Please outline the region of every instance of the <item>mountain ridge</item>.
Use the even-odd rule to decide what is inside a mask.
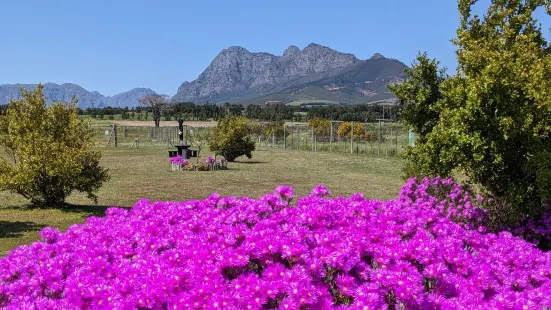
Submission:
[[[71,83],[65,83],[59,84],[50,82],[42,84],[44,87],[43,92],[48,105],[55,101],[69,102],[74,95],[78,98],[77,107],[82,109],[91,108],[117,107],[122,108],[127,107],[131,108],[139,105],[138,99],[146,95],[155,94],[154,91],[148,88],[136,88],[111,96],[105,96],[97,91],[89,91],[79,85]],[[21,86],[27,90],[34,90],[38,84],[2,84],[0,87],[0,105],[8,104],[11,99],[16,100],[20,98],[20,92]]]
[[[236,103],[258,103],[264,101],[279,101],[286,103],[296,100],[326,100],[349,104],[360,104],[396,98],[385,87],[390,83],[401,82],[405,77],[404,69],[408,66],[397,60],[385,57],[379,53],[375,53],[370,59],[360,60],[354,54],[340,52],[313,42],[302,49],[291,44],[280,56],[262,52],[251,52],[242,46],[231,46],[222,50],[195,80],[182,83],[172,101],[177,102],[191,101],[199,104],[208,102],[215,103],[231,102]],[[320,84],[323,80],[328,83]],[[296,95],[297,90],[300,94]]]
[[[287,47],[280,56],[264,52],[251,52],[242,46],[231,46],[222,50],[195,80],[182,82],[171,102],[218,103],[228,102],[246,104],[263,104],[269,101],[278,101],[284,103],[292,103],[296,101],[324,101],[350,105],[397,100],[387,87],[390,83],[400,83],[406,76],[404,69],[408,67],[398,60],[386,57],[379,53],[374,53],[370,58],[362,60],[350,53],[343,53],[322,45],[312,43],[301,49],[294,45]],[[96,91],[89,91],[76,84],[70,83],[44,83],[44,93],[48,103],[55,101],[70,101],[73,95],[77,96],[79,108],[130,107],[138,106],[138,98],[156,93],[148,88],[135,88],[125,92],[111,96],[105,96]],[[20,97],[20,88],[34,89],[37,84],[0,84],[0,105]]]

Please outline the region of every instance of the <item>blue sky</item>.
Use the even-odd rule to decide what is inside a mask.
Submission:
[[[359,59],[365,59],[377,52],[410,64],[419,50],[426,51],[450,68],[455,68],[454,46],[449,41],[454,37],[458,22],[456,0],[413,0],[391,1],[357,0],[332,1],[318,0],[281,0],[275,1],[243,0],[224,1],[174,0],[147,1],[105,0],[84,1],[66,0],[39,1],[19,0],[2,2],[0,9],[0,84],[51,82],[60,83],[69,82],[78,84],[90,91],[96,90],[105,95],[111,95],[137,87],[148,87],[160,93],[174,95],[182,81],[195,79],[221,50],[232,45],[240,45],[254,52],[267,52],[279,55],[291,44],[302,48],[313,42],[341,51],[355,54]]]

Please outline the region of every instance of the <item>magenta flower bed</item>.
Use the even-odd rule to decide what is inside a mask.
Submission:
[[[184,159],[183,158],[181,155],[176,155],[178,156],[171,157],[169,160],[170,163],[185,166],[188,164],[188,160]]]
[[[412,179],[404,186],[398,199],[386,202],[366,199],[359,194],[350,197],[324,198],[330,193],[319,185],[310,196],[300,198],[295,205],[289,206],[294,194],[289,187],[279,187],[276,192],[258,199],[212,196],[202,201],[170,202],[139,201],[131,210],[110,208],[104,218],[91,217],[82,225],[73,225],[64,234],[48,227],[41,232],[44,242],[19,247],[0,260],[0,307],[10,309],[316,309],[541,309],[551,304],[551,256],[509,233],[485,234],[483,228],[455,222],[482,216],[465,193],[449,180],[433,179],[416,184]],[[440,197],[446,188],[452,191],[444,197]]]

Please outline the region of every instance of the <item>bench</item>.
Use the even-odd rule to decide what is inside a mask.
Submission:
[[[194,157],[198,157],[199,155],[199,150],[193,150],[189,149],[187,154],[189,154],[189,158],[185,158],[183,159],[188,159]],[[178,155],[177,151],[169,150],[168,153],[169,158],[170,158],[174,157]],[[184,153],[183,156],[185,157]],[[185,153],[187,152],[182,152]]]

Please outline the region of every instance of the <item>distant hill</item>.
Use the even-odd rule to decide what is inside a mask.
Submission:
[[[359,60],[353,55],[336,51],[327,47],[312,43],[302,50],[292,45],[280,56],[264,53],[252,53],[242,47],[231,47],[222,51],[196,80],[182,83],[176,95],[172,98],[172,102],[219,103],[228,102],[250,104],[250,103],[263,104],[267,101],[278,101],[284,103],[307,101],[318,101],[335,102],[349,105],[375,102],[380,100],[393,101],[396,97],[386,89],[388,84],[402,81],[406,76],[403,71],[407,66],[398,60],[386,58],[379,53],[366,60]]]
[[[95,90],[91,92],[78,85],[67,83],[63,84],[45,83],[43,91],[48,103],[55,101],[69,102],[74,94],[78,100],[77,106],[82,109],[91,108],[103,108],[108,106],[115,107],[127,107],[131,108],[139,105],[138,99],[143,96],[156,93],[152,90],[147,88],[137,88],[112,96],[104,96]],[[21,87],[30,90],[36,88],[37,84],[6,84],[0,86],[0,105],[7,104],[12,99],[19,99]]]

